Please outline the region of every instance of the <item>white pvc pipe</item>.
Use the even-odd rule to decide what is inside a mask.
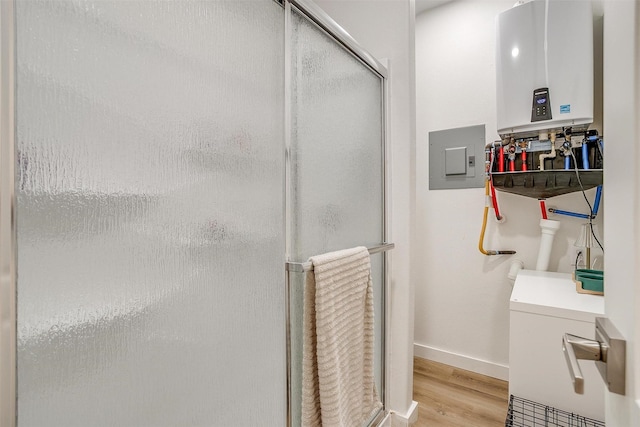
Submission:
[[[545,159],[554,159],[556,156],[555,142],[556,136],[555,132],[550,132],[552,133],[547,135],[546,133],[542,132],[539,136],[540,141],[544,139],[545,140],[549,139],[551,142],[551,151],[546,154],[539,154],[539,170],[544,170],[544,163]]]
[[[512,282],[514,282],[520,270],[524,269],[524,263],[522,260],[516,259],[514,260],[513,260],[510,266],[507,277]]]
[[[559,221],[544,219],[540,219],[541,236],[540,245],[536,266],[536,270],[541,271],[547,271],[549,263],[553,242],[555,234],[560,227],[560,223]]]

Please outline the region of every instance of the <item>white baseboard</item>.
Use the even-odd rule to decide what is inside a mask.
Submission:
[[[392,427],[391,417],[391,413],[387,413],[385,417],[383,419],[376,427]]]
[[[415,424],[418,419],[418,403],[413,400],[408,410],[404,415],[394,411],[391,411],[391,427],[410,427]]]
[[[414,356],[445,364],[495,378],[506,381],[508,381],[509,375],[509,368],[508,366],[455,353],[420,344],[414,343]]]

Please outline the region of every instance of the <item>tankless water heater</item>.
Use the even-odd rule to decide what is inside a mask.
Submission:
[[[497,86],[497,130],[502,137],[509,136],[524,137],[571,126],[575,130],[585,130],[593,121],[594,80],[593,75],[593,23],[591,2],[583,0],[535,0],[515,6],[497,16],[496,66]]]

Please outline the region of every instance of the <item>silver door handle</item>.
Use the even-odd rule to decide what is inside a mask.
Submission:
[[[573,384],[575,393],[584,394],[584,379],[580,367],[578,363],[578,359],[600,361],[606,362],[606,357],[608,348],[606,345],[595,340],[588,339],[571,334],[565,333],[562,340],[562,346]]]
[[[578,361],[579,359],[588,360],[594,360],[601,375],[611,392],[624,395],[626,384],[626,342],[608,318],[596,318],[595,324],[596,328],[596,341],[565,333],[562,339],[562,347],[574,387],[574,391],[579,394],[584,394],[584,379]]]

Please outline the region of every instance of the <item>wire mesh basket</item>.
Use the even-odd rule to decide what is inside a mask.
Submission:
[[[505,427],[604,427],[606,423],[561,410],[511,395],[506,419],[505,423]]]

